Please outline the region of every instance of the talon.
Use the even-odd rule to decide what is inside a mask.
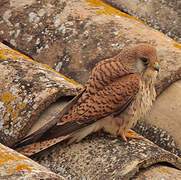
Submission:
[[[132,130],[128,130],[125,136],[129,138],[138,139],[140,139],[140,137]]]
[[[120,135],[123,140],[123,141],[127,142],[127,139],[123,130],[120,134]]]

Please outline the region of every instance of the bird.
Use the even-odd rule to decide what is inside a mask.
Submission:
[[[137,43],[139,44],[130,45],[122,49],[119,54],[111,58],[103,60],[97,63],[95,67],[93,68],[89,78],[82,91],[64,110],[59,120],[52,125],[42,131],[38,137],[38,141],[28,145],[24,145],[24,149],[20,147],[20,152],[25,154],[25,152],[30,155],[68,138],[69,139],[69,143],[78,142],[90,134],[102,129],[112,135],[121,137],[123,141],[127,141],[127,137],[134,138],[139,138],[130,129],[135,126],[138,120],[143,118],[151,109],[152,105],[156,98],[155,84],[159,70],[159,61],[157,51],[155,47],[148,43]]]

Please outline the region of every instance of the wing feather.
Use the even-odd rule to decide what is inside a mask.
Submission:
[[[115,79],[112,83],[106,86],[102,89],[97,91],[91,95],[86,90],[85,93],[85,99],[81,98],[78,100],[78,104],[75,104],[72,109],[67,113],[69,114],[64,115],[61,121],[66,122],[74,121],[78,121],[80,124],[88,122],[90,120],[94,120],[95,121],[99,119],[107,116],[122,108],[126,103],[136,95],[139,89],[139,76],[135,74],[130,74],[119,78]]]

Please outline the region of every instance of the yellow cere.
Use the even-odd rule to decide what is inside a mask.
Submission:
[[[158,62],[156,60],[153,64],[153,66],[158,66]]]
[[[142,21],[137,18],[135,18],[135,17],[120,11],[121,10],[116,9],[100,0],[84,0],[89,3],[89,6],[96,7],[100,7],[100,10],[97,11],[97,14],[102,14],[100,15],[104,14],[114,16],[119,15],[117,16],[122,16],[133,19],[141,23],[146,25],[146,23]]]

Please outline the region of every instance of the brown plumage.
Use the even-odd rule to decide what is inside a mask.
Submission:
[[[156,49],[152,46],[148,44],[139,44],[137,45],[128,47],[124,49],[115,57],[101,61],[95,66],[87,83],[84,90],[80,96],[72,105],[55,126],[51,127],[48,131],[42,133],[41,140],[42,141],[53,139],[50,144],[54,144],[66,138],[70,138],[70,142],[79,141],[89,134],[96,131],[103,129],[111,134],[121,136],[126,141],[126,134],[129,129],[136,124],[137,120],[143,118],[145,114],[149,111],[156,96],[154,85],[159,68],[158,66]],[[30,145],[25,147],[22,152],[28,151],[29,154],[34,145]],[[42,147],[40,143],[39,149],[45,148],[50,145],[45,146],[45,141]]]

